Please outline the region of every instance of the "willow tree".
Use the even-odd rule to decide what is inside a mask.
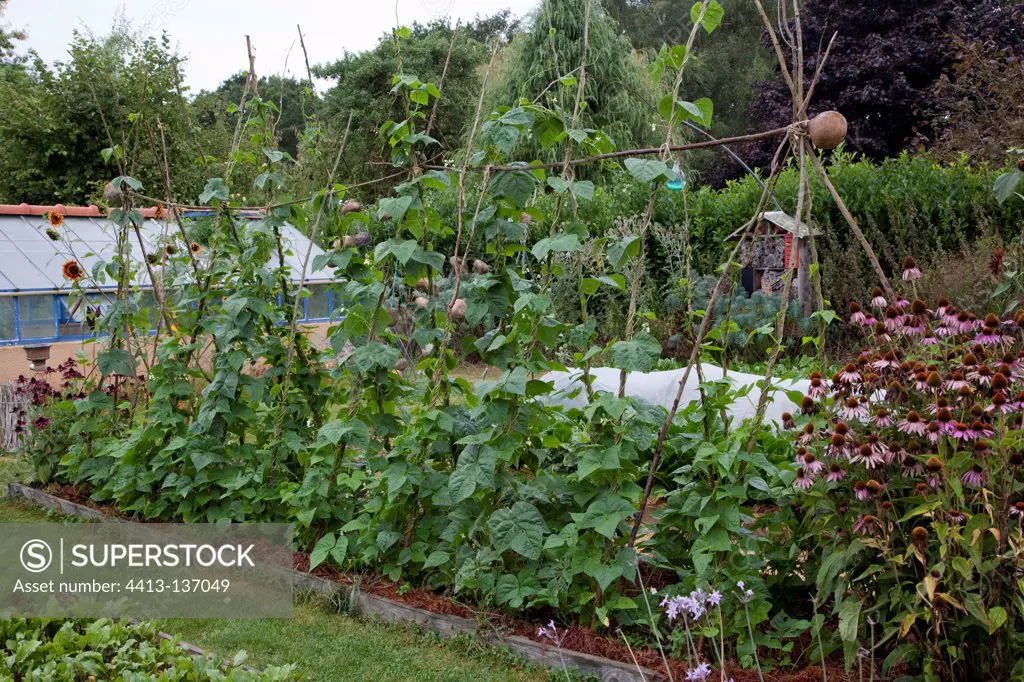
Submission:
[[[491,106],[512,105],[522,97],[572,114],[577,90],[575,84],[583,56],[585,19],[588,14],[585,91],[581,122],[584,127],[600,130],[610,136],[618,149],[643,146],[652,140],[652,111],[647,102],[657,101],[643,58],[635,54],[628,38],[621,34],[617,25],[606,13],[599,0],[544,0],[531,18],[528,27],[514,37],[502,56],[498,73],[488,93],[488,102]],[[516,151],[518,158],[529,160],[546,156],[532,139],[524,139]],[[561,149],[547,151],[548,161],[561,154]]]

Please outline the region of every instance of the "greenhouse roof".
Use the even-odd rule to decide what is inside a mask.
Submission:
[[[32,206],[22,205],[0,205],[0,294],[18,292],[54,292],[70,288],[62,273],[62,266],[67,260],[76,259],[87,272],[91,272],[95,262],[112,260],[116,247],[116,225],[107,217],[102,215],[97,207]],[[293,226],[286,224],[281,231],[286,248],[285,261],[290,268],[293,281],[298,281],[306,251],[312,246],[309,263],[323,251]],[[156,209],[143,209],[144,221],[140,230],[146,253],[155,252],[179,231],[173,222],[157,219]],[[54,210],[64,216],[63,224],[57,229],[62,238],[54,241],[46,233],[50,225],[45,215]],[[328,271],[306,272],[306,281],[312,283],[332,282],[333,278]],[[143,262],[137,238],[130,239],[131,259],[141,266]],[[139,267],[135,284],[143,288],[150,285],[145,267]],[[186,219],[213,214],[201,212],[185,212]],[[111,283],[94,289],[115,289],[116,285]],[[247,218],[259,218],[258,214],[248,214]]]

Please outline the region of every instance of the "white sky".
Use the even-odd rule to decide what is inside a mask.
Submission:
[[[311,64],[333,61],[346,51],[357,52],[373,47],[382,33],[396,26],[396,13],[401,24],[424,23],[440,15],[469,21],[477,14],[488,16],[507,7],[519,17],[529,12],[540,0],[260,0],[11,0],[6,14],[0,22],[15,29],[24,29],[29,34],[19,51],[34,48],[47,62],[64,59],[73,30],[86,28],[98,35],[105,35],[121,11],[136,27],[151,35],[167,30],[180,53],[188,57],[187,82],[194,90],[215,88],[226,76],[247,68],[244,35],[251,35],[256,55],[256,70],[259,75],[281,74],[288,51],[287,72],[296,77],[306,76],[295,24],[301,24]]]

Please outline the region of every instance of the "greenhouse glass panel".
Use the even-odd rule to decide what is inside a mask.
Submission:
[[[9,341],[17,339],[15,319],[15,305],[16,299],[13,297],[0,297],[0,341]]]
[[[311,293],[307,300],[307,319],[312,320],[327,320],[330,316],[330,301],[329,290],[326,285],[311,285],[307,287]]]
[[[94,335],[97,323],[103,316],[108,299],[102,295],[92,295],[87,297],[79,296],[63,296],[59,298],[60,307],[58,323],[58,336],[63,337],[89,337]]]
[[[20,338],[23,340],[52,338],[57,335],[57,321],[55,317],[54,300],[52,295],[39,295],[35,296],[18,296],[18,312],[20,328]]]

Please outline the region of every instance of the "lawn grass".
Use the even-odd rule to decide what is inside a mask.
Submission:
[[[408,625],[390,625],[366,621],[335,613],[313,604],[297,605],[293,619],[223,620],[169,620],[156,622],[160,629],[179,634],[186,640],[204,648],[229,652],[244,649],[250,654],[249,664],[257,668],[294,662],[307,680],[372,680],[376,682],[463,682],[523,682],[556,679],[548,671],[525,665],[512,653],[486,646],[477,647],[467,635],[446,640]]]
[[[508,651],[474,644],[472,640],[464,636],[449,640],[407,625],[388,625],[337,613],[315,603],[297,604],[293,619],[179,619],[156,621],[158,628],[202,648],[225,655],[244,649],[249,655],[248,665],[258,668],[295,663],[304,680],[317,681],[350,680],[448,682],[530,682],[554,679],[549,671],[523,664],[520,659]],[[50,522],[58,520],[36,504],[4,498],[7,482],[20,480],[21,469],[12,458],[0,457],[0,523]]]

